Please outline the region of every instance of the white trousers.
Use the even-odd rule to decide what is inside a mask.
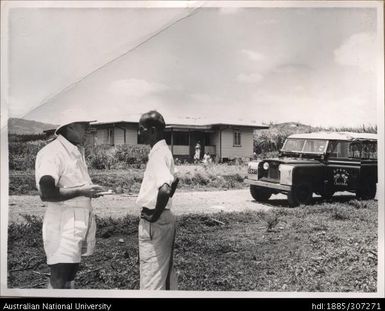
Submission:
[[[173,255],[176,226],[176,218],[170,210],[164,210],[157,222],[151,223],[143,219],[140,220],[138,233],[139,239],[140,278],[140,290],[177,290],[177,283],[176,274],[173,265]]]

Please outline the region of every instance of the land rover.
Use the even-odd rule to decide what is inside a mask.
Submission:
[[[244,181],[250,185],[250,193],[255,200],[260,202],[267,201],[273,194],[282,193],[287,195],[289,206],[293,207],[303,204],[310,204],[314,193],[320,195],[326,199],[330,199],[335,192],[342,191],[355,192],[357,199],[373,199],[376,194],[377,172],[377,134],[344,132],[316,132],[318,133],[295,134],[288,136],[277,158],[250,161],[248,165],[248,176]]]

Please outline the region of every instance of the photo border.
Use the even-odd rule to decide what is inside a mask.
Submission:
[[[129,297],[142,298],[155,297],[170,298],[304,298],[375,298],[384,297],[384,211],[384,151],[384,34],[383,5],[382,1],[247,1],[114,1],[14,1],[3,1],[1,13],[1,82],[1,214],[1,229],[0,296],[25,297],[59,297],[125,298]],[[375,8],[377,12],[377,41],[379,66],[377,83],[378,149],[378,259],[377,292],[372,293],[340,292],[249,292],[227,291],[216,292],[196,291],[188,291],[152,292],[137,290],[90,290],[78,289],[74,290],[20,289],[7,288],[7,244],[9,175],[8,168],[8,134],[7,130],[8,114],[7,100],[8,96],[8,63],[9,57],[7,44],[9,39],[7,34],[8,14],[12,8],[38,8],[46,7],[65,8],[117,8],[155,7],[180,8],[193,8],[197,7],[208,8],[214,7],[271,8],[332,8],[336,7],[350,8]]]

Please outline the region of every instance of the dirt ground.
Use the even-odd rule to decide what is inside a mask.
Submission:
[[[275,207],[288,207],[287,196],[280,194],[272,195],[268,202],[264,204],[256,202],[251,196],[248,188],[243,189],[222,191],[201,191],[187,192],[181,191],[176,193],[173,198],[173,205],[172,209],[175,215],[198,214],[207,214],[221,212],[263,211],[269,210]],[[106,217],[119,218],[129,215],[138,216],[140,212],[140,209],[135,202],[137,195],[118,194],[106,196],[92,200],[96,215],[102,218]],[[17,222],[24,221],[20,214],[25,214],[37,216],[43,216],[47,205],[36,195],[14,195],[9,197],[9,205],[8,218],[9,222]],[[340,192],[335,194],[337,196],[345,196],[349,198],[354,198],[354,194],[346,192]],[[315,201],[319,200],[319,196],[314,196]]]
[[[251,196],[248,189],[239,190],[199,192],[181,192],[174,194],[172,211],[177,215],[214,213],[222,211],[225,212],[232,212],[266,210],[271,209],[271,206],[266,205],[255,202]],[[120,218],[126,215],[139,215],[140,208],[135,204],[136,196],[123,194],[119,195],[109,195],[93,200],[93,205],[97,216],[102,217]],[[46,208],[46,204],[40,200],[39,196],[24,195],[20,196],[9,196],[9,222],[18,222],[22,220],[21,214],[26,214],[38,216],[43,216]],[[272,195],[271,201],[282,200],[282,204],[285,204],[286,195]]]

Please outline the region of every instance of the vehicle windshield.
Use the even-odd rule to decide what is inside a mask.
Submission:
[[[284,152],[305,153],[318,153],[316,154],[324,153],[327,144],[327,140],[315,139],[304,139],[290,138],[288,139],[287,139],[285,144],[281,151]]]

